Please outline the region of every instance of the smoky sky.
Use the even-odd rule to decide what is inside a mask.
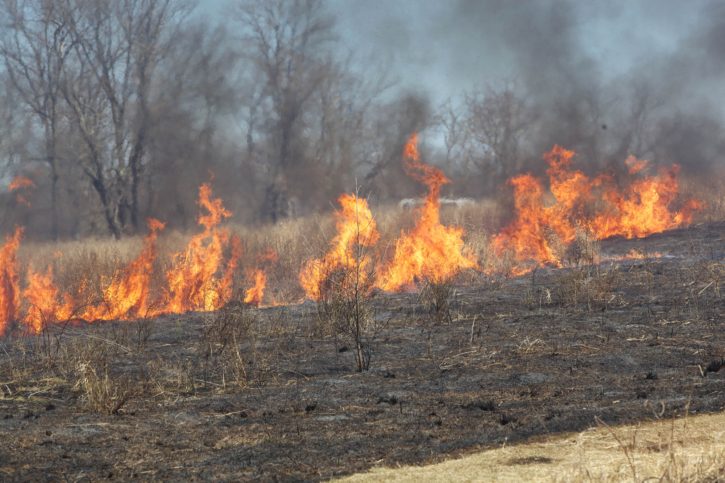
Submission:
[[[725,0],[455,0],[328,0],[325,5],[336,19],[341,54],[352,52],[359,74],[396,80],[388,95],[413,93],[434,109],[449,99],[459,103],[466,92],[514,82],[536,116],[536,131],[532,135],[532,153],[557,143],[579,150],[596,166],[631,153],[691,164],[698,169],[725,162],[725,107],[720,100],[725,98]],[[641,105],[646,105],[649,146],[636,142],[629,133],[639,120],[635,117]],[[233,3],[223,0],[202,0],[199,10],[223,12]]]
[[[327,0],[327,7],[336,20],[342,49],[353,51],[360,65],[373,71],[382,69],[397,82],[397,89],[423,92],[436,102],[459,95],[464,91],[503,81],[518,80],[532,89],[549,88],[563,79],[585,83],[592,79],[601,84],[624,78],[636,76],[671,88],[693,80],[711,94],[725,94],[725,82],[720,82],[725,68],[725,2],[716,0],[475,0]],[[227,0],[200,0],[197,12],[224,21],[235,2]]]
[[[674,75],[679,73],[661,71],[666,60],[676,61],[678,56],[709,56],[722,62],[725,30],[717,28],[716,19],[723,17],[723,2],[654,0],[558,1],[459,0],[442,2],[431,0],[382,0],[348,1],[330,1],[330,7],[337,17],[342,40],[364,57],[368,56],[380,60],[400,82],[401,87],[426,91],[436,100],[441,100],[482,85],[513,79],[523,81],[530,89],[549,89],[563,81],[606,83],[641,68],[653,75]],[[712,39],[697,38],[707,34],[708,29],[713,29]],[[691,67],[695,59],[678,59]],[[682,52],[690,46],[693,52]]]

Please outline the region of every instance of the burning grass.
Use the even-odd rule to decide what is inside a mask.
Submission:
[[[495,227],[502,219],[500,207],[489,202],[448,210],[441,208],[441,187],[450,182],[440,169],[421,162],[416,135],[410,137],[403,154],[406,171],[428,189],[421,206],[411,211],[372,209],[359,194],[344,194],[339,199],[341,210],[331,217],[318,216],[261,229],[235,228],[223,223],[232,215],[207,183],[199,187],[199,232],[182,241],[178,235],[164,235],[164,222],[148,219],[148,233],[145,238],[112,244],[103,241],[21,249],[22,228],[16,229],[0,248],[0,334],[17,329],[39,334],[48,325],[82,321],[136,320],[166,314],[217,310],[235,300],[254,306],[295,303],[305,299],[320,300],[321,289],[333,273],[360,263],[373,288],[387,292],[417,290],[430,285],[444,285],[453,280],[479,281],[483,277],[522,275],[538,267],[589,267],[603,260],[598,251],[598,241],[610,237],[638,238],[689,224],[708,203],[680,194],[677,165],[653,171],[648,162],[631,157],[624,161],[628,172],[618,177],[608,173],[590,177],[572,167],[576,153],[557,146],[544,156],[548,166],[549,187],[528,173],[513,177],[514,219],[496,234]],[[365,250],[364,260],[357,257],[361,249]],[[375,265],[373,273],[365,267]]]

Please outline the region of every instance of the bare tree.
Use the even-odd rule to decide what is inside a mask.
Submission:
[[[533,121],[530,110],[523,99],[516,94],[512,85],[508,84],[498,91],[490,87],[482,92],[476,92],[466,95],[465,101],[467,111],[466,120],[470,141],[474,143],[473,149],[477,152],[478,166],[487,176],[487,181],[495,183],[488,188],[494,187],[500,181],[519,171],[522,162],[521,151],[524,138]]]
[[[148,153],[153,162],[147,166],[144,178],[145,189],[144,204],[147,210],[164,219],[181,221],[182,226],[195,218],[197,183],[210,176],[210,172],[216,175],[215,192],[231,191],[235,196],[225,196],[225,201],[236,215],[241,211],[256,209],[254,194],[254,176],[242,174],[249,169],[236,133],[228,128],[238,113],[241,97],[237,72],[238,60],[235,44],[224,28],[212,26],[205,21],[187,23],[183,31],[177,34],[164,61],[159,67],[151,110],[154,116]],[[170,172],[184,175],[167,176]]]
[[[56,240],[58,236],[58,190],[59,170],[58,141],[62,109],[61,80],[63,70],[71,49],[70,32],[57,4],[46,0],[4,0],[0,6],[0,14],[5,20],[2,26],[3,35],[0,39],[0,53],[12,88],[35,118],[41,128],[43,143],[43,160],[48,164],[49,172],[51,197],[51,235]]]
[[[156,70],[178,28],[178,22],[188,10],[187,4],[169,0],[64,0],[64,18],[71,36],[74,56],[71,63],[67,63],[62,85],[64,97],[69,106],[70,117],[85,147],[82,159],[84,172],[91,182],[99,197],[109,231],[117,238],[130,227],[134,230],[139,229],[139,190],[145,163],[152,117],[150,111],[153,82]]]
[[[262,87],[257,91],[250,110],[256,120],[258,116],[269,119],[269,123],[261,126],[251,125],[258,128],[258,133],[248,130],[247,143],[249,149],[256,150],[255,136],[261,135],[267,138],[268,152],[254,155],[266,160],[268,180],[265,195],[265,212],[268,219],[275,221],[290,215],[289,178],[295,167],[304,161],[306,155],[301,136],[305,127],[307,110],[316,92],[320,90],[324,79],[330,74],[332,61],[330,48],[335,40],[333,18],[326,14],[321,0],[274,0],[259,2],[249,0],[240,2],[238,9],[238,18],[243,30],[243,52],[252,67],[257,68]]]

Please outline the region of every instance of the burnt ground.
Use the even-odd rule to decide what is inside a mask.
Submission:
[[[604,263],[597,267],[545,269],[520,278],[468,280],[452,290],[449,316],[434,318],[416,294],[379,295],[374,301],[377,320],[384,325],[373,342],[371,370],[357,373],[348,341],[321,336],[315,304],[229,312],[228,317],[198,314],[164,317],[150,323],[57,328],[44,337],[15,337],[0,342],[0,480],[192,479],[319,480],[361,471],[376,465],[423,464],[481,449],[552,433],[582,430],[603,421],[610,424],[725,410],[725,322],[725,223],[668,232],[641,240],[607,240],[600,245],[604,255],[625,254],[632,248],[662,254],[662,258]],[[238,321],[236,332],[223,322]]]

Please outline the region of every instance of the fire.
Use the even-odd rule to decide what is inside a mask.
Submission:
[[[17,175],[10,183],[7,189],[11,192],[16,192],[29,189],[35,188],[35,183],[29,178],[21,175]],[[29,200],[21,193],[16,193],[16,203],[31,207]]]
[[[39,273],[30,268],[27,274],[27,286],[23,292],[23,299],[27,302],[28,306],[23,322],[32,333],[40,333],[47,324],[70,320],[74,311],[74,301],[69,294],[61,295],[53,280],[53,268],[49,266],[45,273]]]
[[[266,273],[261,269],[258,268],[253,271],[252,279],[253,277],[253,286],[246,290],[244,299],[244,303],[259,306],[262,302],[267,281]]]
[[[232,298],[234,278],[242,252],[241,240],[218,226],[224,218],[231,216],[220,199],[213,198],[210,186],[205,184],[200,187],[199,203],[205,212],[199,216],[199,224],[205,228],[201,233],[191,238],[185,250],[174,255],[172,268],[166,274],[167,287],[162,298],[152,299],[152,287],[154,268],[157,257],[157,239],[165,224],[151,217],[147,222],[149,230],[139,255],[125,267],[114,274],[103,290],[100,302],[88,304],[76,299],[70,293],[62,293],[54,283],[52,267],[43,272],[36,272],[31,266],[27,270],[25,287],[21,292],[16,257],[23,231],[20,227],[0,248],[0,335],[4,334],[12,321],[22,321],[32,333],[40,333],[47,324],[75,320],[95,321],[126,320],[148,317],[165,313],[180,313],[192,310],[216,310]],[[25,313],[20,317],[21,303]],[[259,292],[261,297],[263,286]]]
[[[693,214],[705,207],[699,200],[687,200],[679,211],[669,209],[679,195],[678,177],[679,167],[675,165],[668,168],[662,168],[657,175],[633,181],[628,190],[621,192],[613,186],[607,186],[603,194],[607,206],[605,211],[594,217],[589,226],[596,237],[601,239],[613,236],[623,236],[627,238],[639,238],[692,223]]]
[[[143,248],[139,255],[127,266],[113,277],[111,283],[103,290],[103,301],[98,305],[87,308],[81,315],[82,319],[91,321],[98,320],[121,320],[145,317],[150,314],[149,299],[151,282],[156,256],[156,243],[159,232],[164,229],[165,224],[158,220],[151,218],[146,221],[150,233],[145,237]]]
[[[8,328],[9,323],[17,319],[20,303],[19,278],[17,264],[17,251],[19,247],[23,232],[22,228],[17,227],[11,237],[7,237],[4,244],[0,248],[0,336],[4,334]]]
[[[35,186],[34,182],[30,178],[23,176],[16,176],[10,183],[8,187],[9,191],[13,192],[20,189],[27,188],[34,188]]]
[[[439,199],[441,187],[450,182],[440,169],[421,163],[417,145],[417,134],[412,134],[404,149],[405,166],[409,175],[427,186],[428,192],[424,203],[418,211],[417,223],[409,233],[403,232],[397,241],[393,258],[380,272],[375,286],[386,291],[394,291],[413,284],[423,279],[439,282],[447,280],[464,269],[474,268],[478,265],[472,254],[466,252],[463,239],[463,228],[443,226],[440,221],[440,206]]]
[[[662,252],[645,252],[632,248],[626,254],[622,255],[614,255],[605,257],[602,261],[613,262],[635,260],[640,260],[661,258],[665,256]]]
[[[492,248],[499,255],[509,250],[518,262],[534,261],[540,264],[549,264],[557,267],[561,266],[561,254],[557,243],[570,243],[576,237],[576,227],[569,215],[579,204],[580,198],[591,189],[589,181],[582,172],[567,170],[575,153],[557,146],[544,156],[550,167],[547,172],[550,178],[550,188],[556,202],[547,206],[545,199],[545,191],[540,181],[530,174],[523,174],[509,180],[509,184],[513,187],[516,218],[492,240]],[[515,274],[525,273],[528,269],[521,267],[515,267]]]
[[[319,300],[321,286],[336,269],[358,269],[360,277],[365,281],[370,259],[361,249],[375,245],[379,238],[376,223],[365,199],[360,198],[352,194],[343,194],[339,199],[341,210],[336,212],[336,224],[337,234],[330,243],[330,249],[324,257],[307,261],[304,265],[299,275],[299,281],[308,299]]]
[[[168,299],[162,312],[181,313],[194,310],[207,311],[218,309],[230,299],[232,294],[233,274],[241,255],[241,244],[237,237],[231,237],[228,230],[217,227],[222,220],[231,216],[230,212],[224,208],[222,200],[218,198],[212,198],[211,185],[203,184],[199,190],[199,205],[207,212],[199,216],[198,223],[205,228],[201,233],[191,238],[185,250],[175,255],[173,265],[166,275],[168,286]],[[224,266],[225,251],[231,245],[232,254]],[[217,275],[221,269],[224,272],[220,279]]]
[[[531,268],[527,263],[560,267],[563,249],[575,239],[577,230],[588,232],[597,240],[619,235],[628,238],[639,238],[690,223],[695,212],[704,207],[698,200],[687,200],[679,211],[671,209],[678,196],[678,165],[662,169],[654,176],[643,175],[649,163],[631,156],[625,161],[630,177],[626,186],[620,187],[611,176],[603,174],[591,179],[580,171],[571,169],[574,152],[557,146],[544,156],[548,164],[549,190],[553,198],[550,202],[541,182],[530,174],[520,175],[508,181],[514,188],[515,219],[491,240],[493,251],[499,255],[510,252],[519,265],[513,268],[513,274],[524,274]]]
[[[252,286],[245,291],[244,303],[256,306],[260,306],[262,303],[267,282],[267,276],[265,270],[259,266],[248,274],[247,278],[252,282]],[[268,249],[258,257],[257,265],[268,265],[277,262],[278,258],[277,254],[273,249]]]

